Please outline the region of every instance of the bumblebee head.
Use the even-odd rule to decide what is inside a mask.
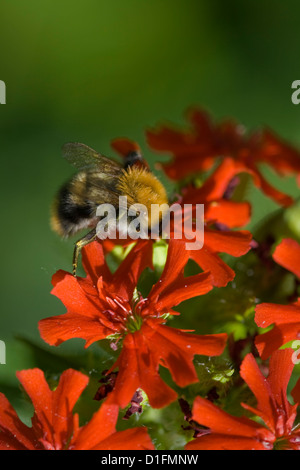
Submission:
[[[141,150],[137,143],[127,138],[116,138],[111,143],[112,148],[118,153],[125,159],[124,166],[125,169],[134,166],[138,168],[144,168],[149,170],[149,166],[147,162],[143,158]]]

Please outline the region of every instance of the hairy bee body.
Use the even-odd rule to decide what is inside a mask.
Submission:
[[[92,226],[96,211],[96,204],[86,197],[85,195],[79,196],[73,190],[76,185],[77,177],[75,177],[64,185],[60,190],[53,204],[51,214],[51,228],[62,237],[66,238],[75,234],[82,229]]]
[[[142,204],[150,209],[152,204],[167,204],[167,197],[165,189],[159,181],[149,170],[147,165],[143,163],[142,157],[135,152],[131,152],[126,159],[124,167],[98,154],[82,144],[66,144],[75,146],[71,154],[68,146],[67,159],[72,160],[73,165],[84,156],[78,153],[80,149],[84,148],[85,160],[93,154],[95,162],[91,168],[83,169],[74,175],[59,191],[52,207],[51,224],[52,229],[62,237],[67,238],[86,228],[95,228],[99,220],[96,215],[97,207],[101,204],[111,204],[118,208],[119,196],[127,196],[128,206],[135,204]]]

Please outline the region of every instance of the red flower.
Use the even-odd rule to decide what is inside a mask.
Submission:
[[[148,142],[151,148],[157,151],[171,154],[173,158],[170,163],[161,165],[171,179],[179,180],[190,174],[211,168],[217,158],[222,156],[222,161],[209,180],[215,182],[216,191],[228,186],[233,177],[239,173],[245,172],[252,175],[255,185],[259,188],[268,196],[283,206],[288,206],[294,202],[292,198],[272,187],[265,179],[258,167],[259,162],[266,163],[281,175],[290,174],[296,174],[299,182],[300,166],[300,152],[279,139],[269,130],[254,133],[247,136],[243,127],[239,124],[232,121],[224,121],[219,124],[214,124],[208,114],[198,109],[191,109],[187,116],[191,128],[190,132],[176,129],[169,125],[163,126],[154,130],[148,130],[147,135]]]
[[[256,336],[255,343],[257,349],[260,355],[263,360],[267,359],[271,354],[283,345],[293,340],[300,339],[300,298],[296,303],[289,305],[282,305],[267,303],[263,303],[256,306],[255,322],[260,327],[265,328],[274,324],[276,325],[268,332]]]
[[[236,257],[243,255],[249,251],[251,247],[250,244],[253,236],[247,231],[222,231],[216,230],[206,227],[204,231],[204,245],[202,249],[190,251],[189,256],[204,270],[209,270],[211,273],[213,285],[219,287],[227,286],[228,282],[233,280],[235,276],[235,272],[219,257],[219,253],[226,253]]]
[[[241,376],[245,381],[254,394],[257,400],[257,409],[243,403],[243,407],[258,417],[264,422],[266,427],[253,421],[246,417],[233,417],[207,400],[197,397],[193,408],[193,419],[202,425],[208,427],[207,433],[187,444],[186,449],[191,450],[260,450],[283,449],[300,450],[300,429],[294,428],[298,404],[292,405],[287,401],[287,388],[293,368],[292,355],[292,349],[278,350],[273,354],[270,360],[269,373],[267,378],[262,374],[252,354],[246,356],[241,367]],[[300,398],[297,389],[294,390],[294,398]]]
[[[227,190],[228,184],[217,186],[213,175],[200,188],[188,187],[184,188],[182,197],[179,202],[183,209],[189,204],[193,206],[193,216],[196,220],[197,215],[195,212],[196,204],[204,204],[204,244],[202,249],[190,253],[191,257],[200,265],[203,270],[209,270],[213,278],[213,282],[215,286],[220,287],[226,286],[235,276],[234,271],[225,263],[220,258],[218,254],[223,252],[235,256],[242,256],[250,250],[252,237],[251,233],[247,231],[238,231],[234,232],[229,229],[241,226],[249,222],[251,211],[250,203],[244,202],[240,203],[224,199]]]
[[[276,248],[273,255],[273,258],[277,263],[293,273],[300,279],[300,245],[295,240],[287,238],[283,240]]]
[[[0,450],[132,450],[155,449],[145,428],[135,428],[117,433],[115,428],[119,411],[117,406],[106,401],[87,424],[82,427],[79,426],[79,416],[72,413],[74,406],[88,383],[89,379],[81,373],[71,369],[64,372],[55,391],[51,391],[41,370],[37,369],[18,371],[17,376],[32,402],[35,411],[32,420],[32,427],[26,426],[20,419],[4,395],[0,392]]]
[[[137,282],[142,271],[148,266],[152,266],[152,242],[147,240],[139,240],[113,275],[106,266],[102,244],[94,241],[83,250],[83,264],[87,274],[87,278],[74,278],[71,274],[60,271],[53,276],[54,289],[52,293],[61,299],[67,309],[66,314],[42,320],[39,325],[42,338],[51,345],[56,345],[71,338],[82,338],[86,340],[86,347],[98,340],[111,336],[114,341],[123,340],[123,347],[120,356],[111,370],[118,366],[119,370],[113,394],[115,401],[122,407],[126,406],[137,388],[141,388],[147,393],[151,405],[157,407],[164,406],[176,398],[176,393],[162,381],[159,375],[159,364],[169,368],[175,382],[182,386],[198,381],[192,362],[195,354],[218,355],[222,353],[226,343],[227,334],[199,336],[165,326],[166,314],[176,314],[172,307],[192,297],[205,294],[212,289],[212,280],[208,272],[185,278],[182,273],[189,258],[189,253],[182,244],[170,239],[167,261],[160,280],[153,286],[147,298],[142,298],[135,293]]]
[[[207,113],[192,111],[188,113],[187,118],[193,128],[190,131],[177,129],[172,125],[167,125],[154,129],[146,131],[146,135],[149,146],[156,151],[167,153],[172,155],[173,159],[170,163],[164,164],[162,166],[167,175],[172,179],[179,180],[190,174],[200,171],[206,170],[212,167],[216,154],[216,135],[214,127]]]
[[[119,370],[114,389],[112,393],[113,398],[120,407],[125,407],[137,389],[142,388],[147,394],[151,407],[160,408],[165,406],[176,399],[177,395],[174,390],[164,383],[158,373],[158,369],[160,364],[169,369],[175,383],[181,387],[198,382],[198,378],[193,365],[193,358],[195,354],[211,356],[219,355],[223,352],[226,342],[227,334],[207,335],[201,336],[166,326],[157,320],[146,320],[139,331],[132,334],[128,334],[125,338],[120,356],[111,369],[112,370],[118,366]]]
[[[182,230],[183,236],[179,239],[175,239],[176,244],[186,250],[188,257],[192,259],[201,267],[203,271],[210,271],[213,285],[217,287],[223,287],[235,278],[235,272],[220,258],[219,253],[225,253],[237,257],[244,255],[251,249],[252,234],[248,231],[232,231],[226,228],[219,230],[210,220],[204,223],[202,238],[198,233],[198,239],[204,242],[202,248],[195,249],[195,246],[190,246],[190,242],[195,240],[196,226],[192,227],[193,233],[188,234],[188,230]],[[175,222],[171,230],[171,239],[176,237],[179,228]]]
[[[207,184],[210,180],[207,180],[202,187],[198,188],[189,187],[185,188],[183,196],[180,202],[182,205],[187,204],[204,204],[205,218],[206,223],[214,223],[221,224],[229,228],[241,227],[245,225],[250,221],[251,213],[251,205],[247,202],[236,202],[223,198],[223,195],[219,196],[214,194],[214,191],[211,187],[207,192]]]
[[[282,305],[267,303],[262,303],[256,307],[255,321],[258,326],[264,328],[274,325],[273,329],[256,337],[255,342],[257,348],[262,359],[266,359],[276,350],[283,345],[290,341],[295,340],[300,338],[300,298],[298,301],[289,305]],[[295,240],[289,239],[285,239],[276,247],[273,258],[276,262],[300,278],[300,246]]]
[[[183,188],[183,194],[181,204],[205,204],[205,220],[223,224],[230,228],[239,227],[245,225],[249,222],[251,214],[251,205],[247,202],[240,202],[230,201],[228,198],[228,186],[230,182],[226,178],[226,173],[225,175],[217,169],[203,184],[202,186],[197,188],[190,186]],[[238,178],[233,185],[234,187],[238,182]]]
[[[204,270],[209,270],[212,276],[214,286],[223,287],[235,278],[235,272],[219,257],[219,253],[226,253],[236,257],[246,254],[251,249],[252,234],[248,231],[232,231],[231,228],[246,224],[250,218],[250,206],[247,202],[243,203],[238,203],[224,199],[222,199],[225,191],[217,193],[208,179],[201,188],[186,188],[180,203],[183,208],[188,204],[192,204],[194,218],[196,218],[195,210],[196,204],[204,204],[204,224],[203,245],[202,249],[190,251],[190,257]]]

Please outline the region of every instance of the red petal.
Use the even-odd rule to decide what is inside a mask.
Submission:
[[[230,228],[240,227],[247,224],[250,220],[251,214],[251,205],[246,202],[237,202],[224,200],[220,199],[213,203],[207,205],[205,213],[205,220],[213,220],[223,224]]]
[[[268,439],[273,437],[268,430],[251,420],[247,418],[234,417],[225,412],[209,401],[200,397],[196,397],[193,407],[193,420],[200,424],[209,428],[213,433],[222,434],[229,436],[235,435],[241,437],[245,437],[255,439]]]
[[[260,335],[256,336],[255,341],[255,345],[262,359],[262,360],[266,360],[270,355],[282,346],[290,341],[297,339],[299,339],[300,330],[300,326],[299,322],[297,323],[290,323],[282,324],[275,326],[272,330]]]
[[[207,170],[211,168],[214,162],[214,157],[203,155],[200,159],[197,149],[189,152],[188,150],[184,153],[177,155],[174,163],[164,164],[160,164],[159,167],[163,169],[167,176],[171,179],[176,181],[181,180],[189,174],[193,174],[198,171],[203,171]]]
[[[208,434],[194,440],[189,443],[185,446],[185,450],[248,450],[271,450],[273,447],[272,442],[267,448],[260,442],[253,437],[253,438],[240,437],[239,435],[234,435],[230,436],[222,434]]]
[[[276,420],[276,416],[274,414],[270,399],[272,394],[270,386],[267,380],[263,375],[260,370],[252,354],[248,354],[243,361],[242,366],[241,364],[240,374],[254,394],[256,398],[258,403],[257,409],[264,414],[263,418],[268,427],[275,433]]]
[[[235,272],[216,254],[204,245],[204,247],[200,250],[190,251],[190,257],[205,271],[209,270],[213,279],[213,285],[219,287],[227,286],[228,282],[233,280],[235,276]]]
[[[255,344],[263,360],[267,359],[275,350],[290,341],[299,339],[300,329],[300,308],[297,303],[292,305],[283,305],[263,303],[256,307],[256,311],[255,320],[258,326],[265,328],[273,324],[277,325],[272,330],[260,335],[255,338]]]
[[[53,431],[56,447],[63,448],[71,437],[73,432],[73,416],[72,411],[83,391],[88,386],[89,378],[85,375],[69,368],[68,370],[64,371],[60,378],[59,384],[54,392],[52,392],[53,397],[52,420]]]
[[[153,244],[151,240],[139,240],[120,265],[116,272],[114,274],[112,280],[109,284],[109,291],[119,294],[117,295],[128,301],[131,301],[134,290],[136,288],[139,277],[146,267],[152,268],[152,262]]]
[[[137,428],[129,429],[123,431],[117,432],[115,433],[105,440],[96,445],[92,450],[155,450],[146,428],[142,427]]]
[[[53,430],[52,423],[52,393],[45,378],[44,373],[38,368],[34,369],[20,371],[16,373],[18,379],[31,399],[35,412],[36,419],[37,419],[41,426],[41,437],[51,443],[53,443],[52,434]]]
[[[252,234],[247,231],[238,231],[234,232],[230,231],[220,231],[208,229],[205,229],[205,246],[211,249],[212,251],[222,253],[226,253],[236,257],[240,256],[247,253],[251,248],[250,244],[252,239]]]
[[[277,350],[271,357],[269,365],[269,375],[267,381],[259,370],[253,356],[250,354],[244,359],[241,369],[241,375],[252,390],[257,398],[258,402],[258,410],[257,415],[261,416],[264,421],[273,432],[279,437],[285,436],[290,434],[296,417],[296,410],[297,406],[291,406],[287,399],[287,388],[294,366],[292,359],[293,349],[286,349],[282,350]],[[245,404],[244,407],[249,408]]]
[[[285,207],[288,207],[294,203],[294,201],[291,197],[271,186],[259,171],[258,170],[256,171],[257,175],[257,179],[255,183],[257,187],[258,187],[268,196],[276,202],[281,205]]]
[[[117,361],[112,368],[119,367],[119,371],[114,389],[111,398],[123,409],[130,401],[135,392],[138,388],[142,388],[148,395],[150,405],[154,408],[160,408],[166,406],[176,399],[177,395],[170,387],[168,387],[160,377],[158,371],[159,365],[155,358],[145,343],[144,338],[139,330],[133,334],[128,334],[124,341],[122,351]]]
[[[296,305],[282,305],[267,303],[263,303],[256,306],[255,313],[255,321],[258,326],[265,328],[269,326],[274,323],[277,324],[300,323],[300,307]]]
[[[212,281],[209,273],[202,273],[198,275],[187,277],[183,277],[183,270],[190,256],[190,252],[186,249],[184,240],[170,239],[169,243],[167,260],[162,274],[160,279],[153,287],[148,297],[148,302],[146,305],[146,309],[153,311],[166,313],[173,307],[185,300],[195,296],[202,295],[208,292],[212,289]]]
[[[94,317],[99,315],[99,306],[101,305],[99,301],[97,290],[94,288],[94,296],[92,297],[88,295],[82,288],[85,284],[81,284],[81,280],[66,272],[59,270],[53,277],[52,282],[54,286],[51,293],[61,300],[69,312],[73,312],[85,316]]]
[[[193,129],[196,135],[199,136],[199,139],[205,140],[213,142],[215,131],[214,132],[215,127],[213,122],[208,112],[202,109],[195,107],[190,107],[186,113],[186,117],[189,123],[191,123]]]
[[[264,145],[258,157],[263,161],[265,161],[271,165],[279,174],[284,175],[294,173],[298,174],[300,171],[300,151],[288,143],[281,139],[273,132],[269,128],[264,131],[263,139]]]
[[[287,400],[287,389],[288,385],[294,366],[292,359],[293,350],[289,348],[277,351],[271,356],[269,366],[269,373],[268,380],[271,389],[272,395],[278,407],[283,410],[289,415],[291,411],[291,407]]]
[[[70,443],[70,448],[74,448],[77,450],[90,450],[99,444],[106,440],[110,441],[110,437],[114,434],[116,430],[115,428],[119,413],[119,407],[115,404],[111,404],[110,396],[101,406],[97,412],[95,412],[91,420],[79,430],[75,440]]]
[[[192,334],[163,325],[161,325],[154,321],[149,320],[143,324],[141,331],[151,353],[156,359],[159,362],[169,369],[175,382],[181,387],[185,387],[191,383],[199,381],[193,363],[193,359],[196,354],[211,356],[221,355],[226,345],[227,334],[211,335],[198,335]]]
[[[5,396],[0,392],[0,449],[4,450],[8,448],[7,446],[18,450],[23,449],[34,450],[38,444],[32,429],[27,427],[19,418],[15,411]]]
[[[0,431],[0,450],[34,450],[34,448],[32,449],[33,448],[28,449],[23,445],[15,438]]]
[[[276,248],[274,253],[273,258],[277,263],[293,273],[300,279],[300,245],[295,240],[291,239],[284,239]]]
[[[168,176],[173,179],[181,179],[190,173],[207,169],[213,165],[215,155],[213,129],[208,114],[198,110],[190,110],[188,118],[193,127],[192,131],[187,132],[179,130],[168,124],[157,129],[147,131],[146,135],[149,146],[156,151],[165,152],[172,154],[174,159],[171,163],[162,165]]]
[[[156,283],[151,292],[152,297],[158,296],[167,288],[171,285],[177,280],[179,274],[183,272],[183,270],[189,258],[189,253],[185,247],[185,243],[181,240],[170,239],[168,249],[168,253],[164,269],[159,281]]]
[[[186,277],[178,274],[177,280],[170,285],[167,285],[157,298],[157,294],[155,286],[148,296],[149,305],[148,303],[146,309],[142,309],[142,314],[150,314],[155,312],[160,313],[168,313],[173,308],[185,300],[208,293],[213,288],[211,275],[208,271],[194,276]]]
[[[103,245],[100,241],[95,241],[85,246],[82,250],[82,262],[85,272],[87,273],[93,284],[96,287],[98,279],[101,276],[106,282],[110,281],[112,276],[105,261],[105,257]]]
[[[208,179],[205,182],[201,188],[199,188],[199,196],[201,195],[203,200],[207,200],[211,201],[221,199],[226,191],[233,177],[240,173],[245,172],[249,173],[255,178],[256,176],[252,169],[248,168],[244,163],[234,159],[235,158],[224,158],[221,163]]]
[[[300,379],[298,379],[298,380],[291,393],[291,394],[293,398],[295,403],[299,405],[300,403]]]
[[[121,408],[125,408],[130,401],[135,392],[140,386],[140,382],[138,364],[138,352],[135,343],[134,335],[129,334],[125,337],[120,355],[115,363],[114,363],[109,372],[117,368],[118,368],[118,373],[114,389],[110,396],[112,403],[116,403]]]
[[[100,323],[100,318],[91,318],[86,316],[69,313],[44,319],[39,322],[39,328],[40,334],[44,341],[51,345],[57,346],[68,339],[77,338],[82,338],[87,342],[86,347],[87,347],[94,342],[105,338],[109,335],[115,332],[115,331],[108,328]]]
[[[141,152],[140,146],[135,142],[127,138],[118,138],[111,141],[111,146],[116,152],[125,157],[132,152]]]

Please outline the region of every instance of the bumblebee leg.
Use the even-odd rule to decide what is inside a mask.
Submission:
[[[92,231],[88,233],[82,238],[78,240],[75,244],[75,246],[73,256],[73,273],[74,277],[76,277],[76,273],[78,262],[79,255],[81,251],[82,248],[96,239],[97,235],[96,233],[96,229],[93,229]]]

